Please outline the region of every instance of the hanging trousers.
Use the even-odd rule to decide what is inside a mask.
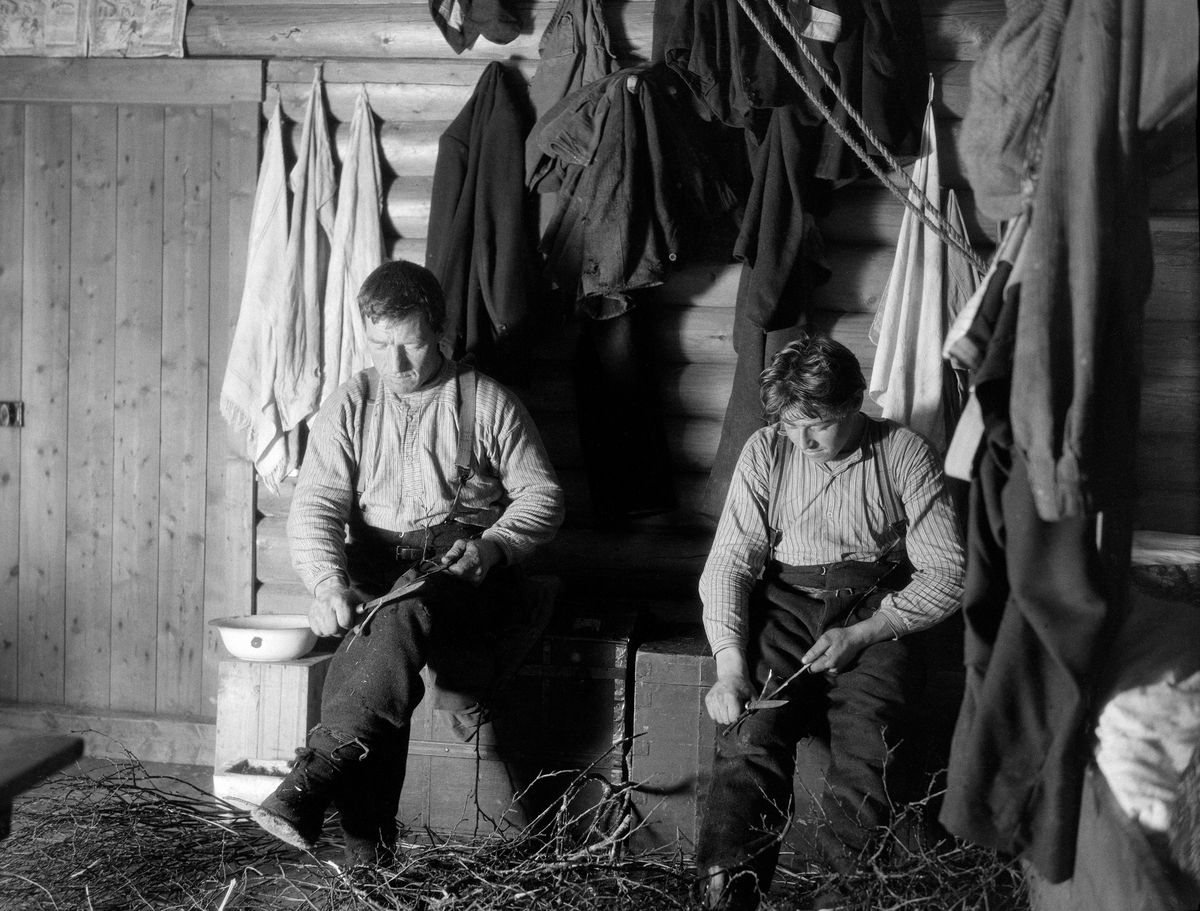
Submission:
[[[1073,875],[1076,832],[1087,756],[1086,732],[1089,696],[1119,604],[1111,598],[1113,569],[1107,568],[1096,548],[1096,519],[1088,516],[1047,522],[1038,517],[1023,459],[994,442],[986,447],[971,493],[968,559],[964,594],[966,689],[953,740],[946,793],[940,820],[949,831],[968,840],[1014,854],[1024,854],[1050,882],[1061,882]]]

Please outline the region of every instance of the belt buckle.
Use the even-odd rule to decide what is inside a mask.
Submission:
[[[397,562],[406,562],[419,561],[424,559],[424,548],[402,545],[395,546],[395,558]]]

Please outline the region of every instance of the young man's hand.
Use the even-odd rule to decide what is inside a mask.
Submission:
[[[505,558],[504,553],[498,544],[490,539],[458,539],[441,558],[441,563],[447,567],[446,572],[472,584],[477,585],[481,583],[491,568],[503,562]]]
[[[309,610],[309,626],[318,636],[337,636],[354,625],[358,606],[362,603],[362,599],[339,579],[330,577],[319,584],[314,593],[314,600]]]
[[[894,633],[890,625],[877,614],[865,620],[846,627],[831,628],[822,634],[801,659],[812,673],[834,676],[843,669],[868,645],[894,638]]]
[[[739,648],[724,648],[716,655],[718,679],[705,696],[706,709],[711,718],[719,724],[731,724],[742,714],[748,701],[756,695],[749,679],[744,653]]]

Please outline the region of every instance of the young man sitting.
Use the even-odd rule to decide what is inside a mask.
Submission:
[[[890,811],[885,775],[891,749],[906,732],[907,716],[921,679],[905,636],[938,623],[960,606],[964,561],[959,525],[945,487],[939,458],[926,439],[894,423],[874,420],[860,412],[865,384],[857,359],[842,345],[826,337],[802,336],[776,356],[761,378],[761,398],[771,424],[752,435],[742,451],[700,583],[706,633],[717,664],[718,679],[706,696],[707,710],[718,726],[713,773],[697,846],[697,861],[712,908],[751,909],[769,889],[792,808],[796,745],[802,737],[827,732],[831,757],[812,837],[821,860],[839,873],[850,873]],[[751,700],[766,695],[785,702],[777,707],[755,708]],[[842,895],[820,897],[815,907],[836,907]]]

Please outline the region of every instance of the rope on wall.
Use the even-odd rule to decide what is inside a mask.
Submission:
[[[901,174],[907,185],[907,192],[890,178],[857,139],[833,117],[833,112],[820,98],[818,92],[807,83],[797,67],[767,30],[762,20],[750,5],[750,0],[737,0],[740,6],[762,38],[797,84],[838,135],[884,185],[944,241],[964,254],[981,274],[986,272],[986,264],[969,242],[930,202],[923,192],[869,128],[861,116],[850,104],[833,79],[804,44],[794,24],[775,0],[764,1],[794,40],[796,46],[821,77],[837,101],[895,173]],[[911,199],[914,194],[918,201]]]

